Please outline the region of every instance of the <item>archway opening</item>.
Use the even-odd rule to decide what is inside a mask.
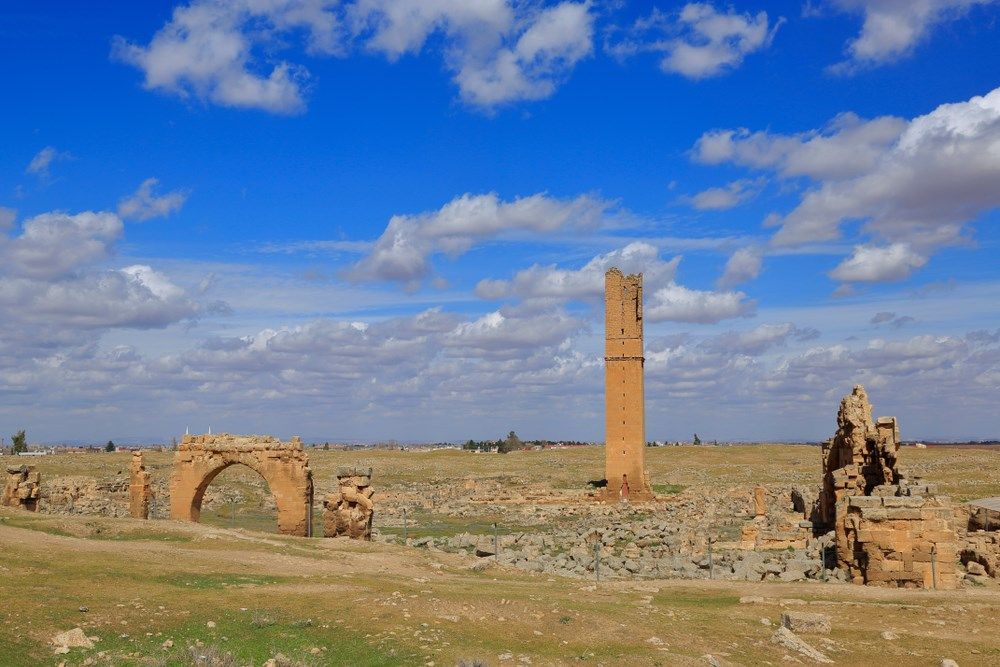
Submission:
[[[268,483],[262,475],[248,465],[233,463],[222,468],[208,477],[195,493],[193,509],[201,513],[196,520],[207,525],[229,528],[240,528],[263,532],[278,533],[278,515],[276,501]]]

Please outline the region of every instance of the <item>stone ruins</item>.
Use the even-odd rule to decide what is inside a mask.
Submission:
[[[282,442],[270,436],[239,436],[226,434],[195,436],[185,435],[176,452],[170,487],[170,514],[173,519],[198,522],[206,488],[220,472],[231,465],[246,465],[262,476],[269,486],[277,507],[279,532],[287,535],[310,536],[312,531],[312,518],[313,480],[306,453],[297,435],[289,442]]]
[[[21,465],[6,467],[7,478],[0,502],[0,506],[13,507],[37,512],[41,489],[40,473],[36,471],[33,466]]]
[[[899,433],[895,418],[887,417],[872,421],[872,408],[864,388],[859,385],[840,404],[837,435],[823,446],[823,485],[818,506],[818,522],[822,528],[834,527],[838,566],[846,571],[853,583],[916,588],[955,588],[956,582],[957,536],[953,528],[954,510],[948,498],[937,495],[932,487],[906,475],[898,468]]]
[[[372,468],[341,467],[337,472],[338,490],[327,495],[323,501],[324,511],[324,537],[346,537],[362,540],[371,540],[373,515],[373,490],[371,486]]]
[[[604,501],[615,502],[620,500],[637,501],[651,500],[653,495],[647,472],[644,465],[645,445],[643,321],[642,273],[625,276],[616,268],[612,268],[605,274],[605,303],[606,325],[605,356],[605,414],[606,420],[605,455],[606,461]]]
[[[134,518],[149,519],[149,507],[152,494],[151,474],[145,468],[142,452],[136,451],[132,453],[130,468],[129,499],[130,515]]]

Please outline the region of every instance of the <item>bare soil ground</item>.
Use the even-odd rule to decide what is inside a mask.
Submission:
[[[483,559],[390,544],[295,538],[221,526],[80,516],[46,516],[3,509],[0,518],[0,664],[260,665],[278,653],[304,665],[453,665],[462,660],[494,665],[549,664],[639,665],[811,663],[807,657],[771,642],[783,610],[802,610],[830,615],[833,629],[829,635],[800,635],[837,664],[934,665],[949,657],[964,666],[1000,664],[1000,594],[994,585],[948,592],[892,590],[819,583],[752,583],[682,580],[593,582],[507,568]],[[603,451],[599,448],[479,456],[462,452],[309,452],[319,490],[332,485],[337,465],[372,464],[376,485],[388,504],[414,493],[434,493],[469,484],[507,489],[520,498],[557,490],[567,506],[583,502],[586,481],[601,476]],[[650,449],[648,463],[654,483],[687,493],[709,488],[819,482],[819,449],[800,446]],[[1000,450],[905,449],[904,462],[959,500],[1000,494]],[[110,476],[127,467],[127,454],[46,456],[32,461],[44,475]],[[97,640],[92,649],[75,648],[65,655],[54,654],[51,637],[78,626]],[[171,454],[149,456],[155,482],[166,482]],[[478,523],[498,509],[484,504],[482,516],[460,517]],[[222,484],[253,487],[256,480],[236,477]]]

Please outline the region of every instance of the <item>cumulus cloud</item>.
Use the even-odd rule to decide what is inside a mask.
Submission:
[[[903,2],[895,0],[829,0],[832,6],[845,12],[863,14],[864,21],[861,33],[847,44],[848,59],[833,68],[837,72],[846,73],[863,66],[874,66],[898,60],[910,54],[918,43],[925,40],[935,26],[958,19],[974,6],[992,4],[997,0],[910,0]]]
[[[1000,204],[1000,102],[1000,88],[965,102],[944,104],[927,114],[908,121],[887,118],[865,121],[853,116],[840,116],[825,130],[797,135],[752,134],[745,130],[709,132],[694,146],[694,159],[711,164],[730,162],[757,169],[773,170],[782,176],[805,176],[813,182],[790,213],[771,217],[769,223],[779,228],[771,241],[777,245],[793,245],[838,239],[846,223],[861,220],[861,231],[875,239],[862,244],[830,275],[839,280],[865,282],[900,279],[922,266],[937,248],[962,241],[969,223]]]
[[[0,323],[0,359],[10,356],[31,359],[37,354],[51,354],[53,349],[80,351],[95,344],[102,333],[113,328],[154,328],[193,318],[207,312],[208,308],[195,302],[167,276],[146,265],[137,265],[118,270],[102,268],[112,256],[123,232],[122,220],[110,211],[75,213],[53,212],[35,216],[24,221],[18,233],[0,235],[0,309],[6,314]]]
[[[26,173],[35,175],[43,179],[49,178],[50,173],[50,166],[55,162],[73,158],[68,152],[61,152],[51,146],[46,146],[37,153],[31,160],[25,169]]]
[[[759,192],[761,181],[757,180],[741,179],[730,183],[723,187],[716,187],[710,188],[696,194],[690,198],[691,205],[698,210],[728,210],[754,198]]]
[[[20,235],[12,237],[6,235],[0,236],[0,270],[9,276],[46,280],[60,278],[72,273],[84,265],[110,258],[114,243],[122,236],[123,226],[121,219],[109,212],[84,212],[72,215],[61,211],[38,215],[24,221]]]
[[[756,305],[753,300],[748,300],[745,292],[735,291],[711,291],[691,289],[676,283],[671,283],[666,286],[653,291],[644,310],[645,318],[653,322],[668,321],[707,324],[713,324],[724,320],[742,317],[748,317],[754,314]]]
[[[467,252],[476,242],[516,233],[542,233],[570,229],[593,229],[600,223],[610,203],[584,195],[570,200],[552,198],[543,193],[504,202],[494,193],[480,195],[464,194],[436,211],[413,215],[395,215],[367,254],[346,272],[345,276],[354,281],[396,281],[413,288],[432,273],[431,255],[442,253],[455,257]]]
[[[303,87],[309,74],[302,66],[264,55],[272,54],[282,46],[281,38],[299,31],[307,32],[307,48],[314,53],[336,53],[339,43],[339,20],[330,10],[336,3],[330,0],[196,0],[189,4],[176,7],[170,19],[145,46],[132,43],[121,37],[116,38],[113,51],[115,57],[142,70],[145,76],[144,87],[188,98],[193,97],[223,106],[253,108],[281,114],[297,113],[304,109]]]
[[[830,272],[830,277],[843,282],[880,282],[901,280],[907,277],[915,270],[925,266],[927,258],[917,253],[905,243],[896,243],[884,247],[856,246],[852,255]]]
[[[435,34],[441,36],[444,59],[466,103],[486,108],[520,100],[548,98],[575,65],[592,52],[593,17],[590,2],[560,2],[550,6],[501,0],[471,3],[452,0],[361,0],[339,3],[334,0],[198,0],[176,8],[171,18],[145,46],[116,38],[114,56],[143,70],[146,88],[226,106],[256,108],[279,114],[295,114],[305,109],[309,72],[300,64],[275,57],[297,33],[307,33],[306,49],[313,55],[347,55],[355,44],[395,60],[407,54],[420,52]]]
[[[603,296],[605,272],[613,265],[626,273],[643,273],[645,285],[656,285],[666,282],[673,282],[680,259],[679,255],[667,261],[661,260],[656,247],[644,242],[634,242],[618,250],[594,257],[579,269],[563,269],[553,265],[536,265],[517,272],[511,281],[484,279],[477,284],[476,295],[487,300],[515,296],[525,299],[595,299]]]
[[[701,79],[721,75],[741,65],[746,55],[768,48],[784,19],[778,19],[772,26],[765,11],[741,14],[732,9],[720,12],[712,3],[688,3],[677,14],[667,13],[654,9],[650,16],[636,22],[626,39],[608,46],[612,53],[624,57],[641,52],[655,52],[663,54],[659,65],[664,72],[676,73],[691,79]]]
[[[181,208],[186,201],[188,194],[183,191],[174,191],[158,196],[153,191],[160,182],[155,178],[148,178],[142,182],[135,193],[119,201],[118,208],[118,215],[123,219],[146,220],[157,217],[164,217]]]
[[[889,147],[897,141],[907,125],[903,118],[883,117],[867,121],[852,113],[842,113],[822,129],[791,135],[777,135],[765,131],[751,132],[745,128],[734,130],[715,130],[705,133],[697,142],[692,152],[694,159],[704,164],[731,163],[747,167],[773,171],[785,178],[805,176],[815,180],[844,180],[864,174],[875,168]]]
[[[763,253],[761,248],[754,246],[737,249],[727,261],[722,274],[716,283],[719,288],[728,288],[757,278],[760,273],[762,267]]]
[[[453,72],[463,100],[471,104],[487,108],[513,101],[542,99],[550,96],[575,64],[592,53],[593,19],[590,2],[560,2],[551,6],[495,0],[473,3],[450,0],[360,0],[348,9],[352,29],[369,50],[382,53],[394,60],[406,54],[419,52],[432,34],[443,36],[446,66]]]

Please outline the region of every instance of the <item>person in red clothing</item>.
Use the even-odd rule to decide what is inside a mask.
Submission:
[[[627,474],[623,474],[622,482],[620,488],[620,502],[628,502],[629,498],[629,484],[627,478]]]

